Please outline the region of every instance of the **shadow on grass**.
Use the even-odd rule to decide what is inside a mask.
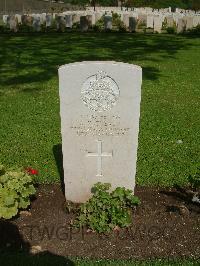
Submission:
[[[53,152],[56,163],[57,169],[59,174],[61,186],[62,191],[65,196],[65,190],[64,177],[63,160],[62,148],[62,144],[58,144],[53,146]]]
[[[53,265],[66,265],[71,266],[76,265],[72,261],[65,257],[59,256],[47,251],[37,253],[35,255],[31,253],[31,247],[29,242],[25,241],[19,231],[18,227],[12,223],[8,221],[0,220],[0,237],[1,235],[0,244],[0,254],[1,252],[0,261],[0,266],[11,266],[19,265],[21,266],[30,265],[28,266],[35,265],[41,266],[46,265],[48,266]]]
[[[4,34],[0,34],[0,86],[16,86],[15,89],[21,88],[16,85],[23,84],[28,84],[38,82],[45,82],[57,76],[57,68],[61,65],[78,61],[110,60],[131,63],[141,64],[143,68],[143,79],[154,80],[159,78],[160,72],[157,67],[152,67],[152,62],[159,62],[165,60],[166,57],[174,58],[176,53],[181,49],[186,49],[188,44],[180,37],[173,37],[166,35],[151,35],[122,33],[72,33],[63,34],[53,33],[32,35],[18,34],[20,35]],[[145,60],[145,65],[142,64]]]
[[[179,200],[185,202],[185,203],[190,211],[200,214],[200,204],[192,201],[192,196],[188,193],[186,189],[184,189],[180,188],[175,191],[169,191],[161,190],[160,193],[166,195],[166,196],[174,198],[175,200]],[[166,206],[168,212],[176,212],[177,210],[177,206]]]

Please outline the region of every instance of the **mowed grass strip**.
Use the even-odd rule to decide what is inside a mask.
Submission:
[[[39,170],[38,181],[50,183],[59,181],[60,177],[59,170],[61,163],[60,146],[61,142],[59,108],[58,81],[58,66],[68,63],[87,60],[109,60],[120,61],[140,65],[143,69],[143,77],[141,111],[137,169],[137,184],[155,186],[171,186],[175,183],[186,184],[188,175],[194,173],[200,164],[200,39],[196,38],[167,35],[157,35],[106,33],[67,33],[63,34],[5,35],[0,35],[0,162],[9,167],[25,167],[30,166]]]
[[[65,257],[54,254],[47,251],[34,255],[28,254],[28,253],[12,251],[13,252],[2,252],[0,259],[1,266],[27,266],[25,265],[34,266],[41,266],[46,265],[51,266],[55,265],[64,266],[199,266],[200,260],[188,259],[155,259],[143,261],[131,260],[116,260],[96,259],[96,260],[80,258]]]

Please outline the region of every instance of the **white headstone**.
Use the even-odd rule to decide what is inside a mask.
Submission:
[[[91,187],[98,182],[104,182],[111,183],[113,189],[119,186],[134,190],[136,169],[138,139],[140,108],[142,73],[142,69],[138,66],[124,63],[96,61],[92,62],[87,62],[73,63],[59,67],[59,83],[60,103],[61,125],[65,191],[66,199],[75,202],[85,202],[91,195]]]
[[[92,15],[92,25],[95,25],[96,21],[96,17],[94,12]]]
[[[20,14],[16,14],[15,17],[16,17],[19,24],[21,24],[22,23],[21,16]]]
[[[195,27],[199,25],[200,25],[200,16],[194,16],[193,23],[193,27]]]
[[[188,17],[186,17],[186,30],[192,29],[193,27],[193,21],[194,17],[190,16]]]
[[[40,18],[41,24],[45,24],[46,22],[46,13],[42,13],[40,16]]]
[[[80,22],[80,15],[78,14],[73,14],[72,19],[73,24],[76,23]]]
[[[167,27],[173,27],[174,25],[174,21],[173,16],[168,16],[166,17],[167,23]]]
[[[177,24],[177,33],[182,33],[185,29],[185,25],[186,27],[185,22],[182,18],[179,18]]]
[[[95,13],[95,23],[102,17],[102,13]]]
[[[162,18],[159,16],[154,16],[154,32],[161,33],[162,27]]]
[[[8,25],[9,15],[3,15],[3,23],[7,25]]]
[[[147,15],[147,28],[152,28],[153,30],[154,26],[154,17],[150,15]]]
[[[138,16],[138,23],[141,24],[147,25],[147,15],[145,14],[139,13]]]
[[[126,28],[129,28],[129,19],[130,15],[128,14],[123,14],[123,23],[125,24]]]

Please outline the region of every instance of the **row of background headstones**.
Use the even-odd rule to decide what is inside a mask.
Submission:
[[[17,33],[19,24],[31,26],[36,31],[40,31],[43,24],[46,27],[51,27],[53,24],[54,20],[56,25],[57,30],[62,30],[62,28],[72,28],[74,23],[80,23],[80,29],[83,31],[87,31],[89,27],[95,25],[98,20],[104,15],[104,28],[107,30],[112,28],[112,12],[87,12],[83,11],[75,12],[70,12],[68,11],[61,14],[48,14],[44,13],[40,14],[22,15],[17,14],[9,16],[10,15],[3,15],[2,17],[3,23],[13,31]],[[131,31],[135,31],[138,25],[143,25],[147,28],[150,28],[159,33],[162,31],[162,26],[164,21],[166,21],[168,27],[173,27],[175,22],[178,33],[185,29],[187,30],[197,26],[200,22],[200,15],[196,14],[190,15],[181,13],[177,13],[165,12],[167,13],[152,12],[147,14],[143,13],[131,12],[117,12],[120,16],[126,27]]]

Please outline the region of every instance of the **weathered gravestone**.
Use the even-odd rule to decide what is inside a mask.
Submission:
[[[147,26],[147,15],[145,14],[140,14],[139,12],[138,17],[138,24],[140,25]]]
[[[18,23],[17,19],[13,14],[11,17],[10,15],[9,22],[9,26],[11,31],[16,32],[18,31]]]
[[[73,23],[72,22],[72,15],[65,15],[66,25],[67,28],[72,28]]]
[[[102,15],[102,13],[95,13],[95,23],[99,20],[101,19]]]
[[[129,31],[131,32],[135,32],[136,31],[137,21],[136,17],[129,17]]]
[[[34,17],[32,17],[28,15],[29,16],[25,16],[25,24],[30,27],[32,26],[33,18]]]
[[[105,15],[104,20],[104,26],[105,30],[112,30],[112,16],[110,15]]]
[[[82,32],[84,32],[88,30],[89,26],[88,20],[86,16],[81,16],[80,19],[80,28]]]
[[[53,19],[51,14],[47,14],[46,17],[46,27],[51,27],[52,25],[52,21]]]
[[[74,24],[75,23],[79,23],[80,21],[80,15],[78,14],[73,14],[72,17],[72,23]]]
[[[86,16],[88,23],[89,28],[91,28],[93,24],[93,16],[91,15],[86,15]]]
[[[58,31],[64,32],[65,30],[66,24],[65,17],[61,15],[57,15],[56,18],[56,27]]]
[[[63,158],[65,189],[66,199],[75,202],[85,202],[91,195],[91,187],[98,182],[104,182],[111,183],[113,189],[119,186],[134,190],[135,181],[138,139],[140,108],[141,89],[142,77],[142,69],[138,66],[124,63],[110,62],[81,62],[61,66],[59,69],[59,81],[60,103],[61,125]]]
[[[26,24],[27,16],[28,15],[22,15],[21,17],[21,21],[22,25],[25,25]]]
[[[41,30],[41,19],[39,15],[35,15],[33,18],[33,29],[38,32]]]

